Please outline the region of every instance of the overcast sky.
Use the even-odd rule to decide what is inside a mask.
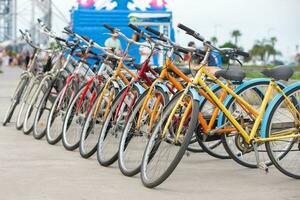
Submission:
[[[239,30],[243,33],[239,43],[246,49],[251,48],[255,40],[276,36],[278,40],[277,48],[287,57],[295,53],[296,45],[300,45],[300,0],[167,0],[169,7],[173,12],[174,18],[174,25],[180,22],[194,28],[207,38],[210,38],[215,35],[219,38],[219,45],[230,39],[230,32],[235,29]],[[69,10],[76,2],[76,0],[52,0],[54,4],[58,7],[65,16],[69,17]],[[183,44],[193,39],[180,33],[177,38]],[[64,23],[56,17],[54,23],[58,30],[64,26]],[[135,0],[139,5],[149,0]],[[20,0],[21,2],[27,0]]]

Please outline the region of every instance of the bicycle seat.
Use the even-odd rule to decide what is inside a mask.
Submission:
[[[178,66],[177,70],[178,69],[187,76],[191,74],[191,70],[189,68],[183,67],[179,68]],[[154,71],[158,73],[159,75],[163,69],[163,67],[157,67],[153,69],[155,70]],[[174,72],[172,70],[168,69],[168,72]]]
[[[217,77],[221,77],[227,80],[242,81],[246,76],[245,72],[242,71],[238,69],[221,69],[223,70],[218,70],[220,71],[215,72],[215,76]]]
[[[271,69],[264,69],[261,73],[266,76],[272,78],[276,80],[283,80],[288,81],[294,73],[293,69],[287,66],[281,65],[282,66],[278,66]]]

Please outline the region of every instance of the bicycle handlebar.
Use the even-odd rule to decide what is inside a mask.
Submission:
[[[250,54],[246,52],[238,50],[237,49],[236,54],[244,57],[245,58],[249,58],[250,56]]]
[[[178,25],[178,29],[179,28],[183,30],[187,32],[186,33],[195,37],[199,40],[203,42],[205,42],[205,38],[195,31],[188,27],[184,25],[179,23]]]
[[[185,33],[189,35],[190,35],[204,43],[207,46],[218,51],[223,54],[231,54],[229,53],[233,54],[237,55],[242,56],[245,58],[249,57],[250,56],[249,53],[241,51],[237,49],[221,49],[213,45],[212,45],[210,41],[206,41],[204,37],[199,34],[199,33],[188,27],[180,23],[178,24],[178,28],[179,28],[187,32]],[[228,57],[232,56],[232,55],[231,55]],[[234,55],[233,56],[234,57]]]

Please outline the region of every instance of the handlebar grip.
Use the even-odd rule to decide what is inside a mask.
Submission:
[[[179,46],[176,50],[179,52],[186,54],[188,54],[190,52],[184,48],[180,47]]]
[[[195,32],[195,31],[184,25],[180,23],[176,26],[179,28],[185,31],[189,34],[193,34],[192,35],[197,32]]]
[[[146,29],[146,30],[160,37],[160,36],[164,35],[158,31],[151,28],[151,27],[148,26],[144,28]]]
[[[130,23],[127,25],[132,29],[139,33],[143,32],[140,30],[142,29],[140,29],[136,26]]]
[[[42,20],[39,18],[37,19],[38,23],[42,23]]]
[[[69,27],[65,27],[64,29],[67,33],[72,34],[73,34],[73,32]]]
[[[59,37],[55,37],[56,40],[59,41],[64,42],[68,42],[64,39]]]
[[[20,28],[19,31],[22,35],[26,35],[25,34]]]
[[[112,32],[116,31],[114,30],[116,29],[107,24],[102,25],[107,29],[111,31]]]
[[[251,57],[250,56],[250,54],[249,53],[238,50],[237,49],[236,54],[244,57],[245,58]]]
[[[192,29],[180,23],[176,26],[179,28],[185,31],[186,31],[186,33],[193,36],[197,39],[203,42],[205,41],[205,38],[198,33]]]

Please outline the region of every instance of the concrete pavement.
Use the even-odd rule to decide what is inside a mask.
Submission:
[[[131,178],[123,176],[116,165],[106,168],[99,166],[95,156],[87,160],[81,158],[78,151],[70,152],[66,151],[61,144],[51,146],[43,139],[39,141],[34,139],[31,135],[27,136],[15,129],[15,123],[11,123],[6,127],[0,126],[0,200],[39,200],[44,199],[51,200],[63,199],[85,200],[104,199],[128,199],[132,200],[165,199],[180,200],[184,199],[211,200],[246,200],[250,199],[277,200],[300,200],[300,181],[289,178],[280,173],[274,167],[270,167],[270,173],[266,175],[260,171],[242,167],[230,160],[219,160],[204,154],[194,154],[184,158],[179,166],[167,181],[155,189],[147,189],[142,185],[138,176]],[[9,98],[17,84],[18,76],[22,71],[16,68],[3,67],[4,74],[0,74],[0,116],[1,122],[9,102]]]

